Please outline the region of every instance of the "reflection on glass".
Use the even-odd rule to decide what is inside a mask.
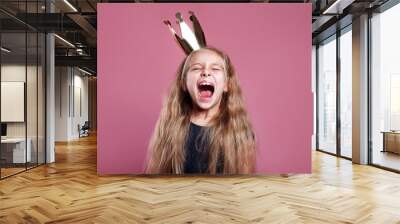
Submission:
[[[341,68],[340,77],[340,109],[341,131],[341,155],[347,157],[352,158],[352,34],[351,30],[341,35],[340,40],[340,70]]]
[[[382,13],[374,15],[372,19],[372,72],[371,76],[372,92],[372,109],[371,113],[372,119],[372,163],[393,169],[400,170],[400,132],[400,104],[400,65],[399,61],[400,43],[400,34],[398,31],[398,22],[400,19],[400,5],[397,5]]]
[[[25,110],[26,72],[26,34],[21,32],[22,33],[1,33],[1,45],[10,50],[9,52],[1,51],[1,122],[4,130],[3,130],[1,142],[1,173],[2,177],[8,176],[25,170],[26,162],[31,160],[31,152],[29,147],[26,143],[25,134],[26,136],[26,121],[24,116]]]
[[[2,138],[0,146],[0,178],[4,178],[11,175],[25,170],[45,162],[45,66],[45,35],[39,31],[30,28],[1,12],[0,17],[9,22],[0,28],[0,43],[2,48],[0,61],[1,69],[1,128]],[[10,9],[14,14],[23,15],[23,13],[43,13],[45,10],[45,0],[39,1],[0,1],[0,7],[4,7]]]
[[[38,69],[37,65],[38,61],[37,50],[37,45],[38,37],[36,32],[28,32],[27,35],[27,60],[27,100],[26,98],[27,104],[27,142],[31,152],[30,156],[31,156],[30,160],[27,164],[28,168],[33,167],[37,165],[37,129],[37,83]]]
[[[316,148],[316,129],[317,125],[316,121],[316,108],[317,103],[316,100],[316,62],[316,46],[313,45],[312,48],[312,82],[313,100],[313,127],[312,146],[312,150],[315,150]]]
[[[336,42],[335,37],[332,37],[332,40],[319,46],[318,51],[318,121],[318,148],[321,150],[333,153],[336,153]]]
[[[38,91],[38,106],[37,104],[38,110],[38,134],[37,139],[38,155],[37,160],[38,158],[38,164],[42,164],[45,163],[45,61],[46,57],[45,50],[45,36],[43,33],[39,33],[38,38],[39,38],[38,43],[38,75],[37,79],[38,85],[37,87]]]
[[[400,130],[400,73],[398,74],[394,73],[396,74],[391,74],[390,87],[390,130]]]

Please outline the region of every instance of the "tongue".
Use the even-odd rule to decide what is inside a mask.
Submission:
[[[207,97],[211,97],[212,95],[212,91],[208,90],[202,90],[204,91],[200,91],[200,96],[206,98]]]

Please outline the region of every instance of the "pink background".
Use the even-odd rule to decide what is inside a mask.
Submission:
[[[257,173],[311,173],[311,140],[313,124],[313,99],[311,89],[311,4],[287,4],[239,3],[183,4],[172,3],[154,4],[106,4],[98,4],[98,162],[97,168],[99,174],[143,174],[147,153],[147,145],[160,111],[163,99],[179,65],[185,55],[174,41],[169,31],[162,21],[169,18],[178,32],[174,16],[177,11],[182,12],[185,20],[191,25],[187,12],[191,10],[195,12],[203,27],[208,44],[221,49],[230,56],[236,69],[253,126],[259,141]]]

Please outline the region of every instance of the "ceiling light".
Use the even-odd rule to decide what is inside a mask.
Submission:
[[[12,51],[4,47],[1,47],[1,51],[3,51],[7,53],[10,53]]]
[[[344,12],[342,11],[356,0],[337,0],[327,8],[322,14],[340,14]]]
[[[74,12],[78,12],[78,10],[69,2],[67,1],[69,0],[64,0],[65,4],[67,4]]]
[[[93,74],[85,70],[78,67],[78,71],[79,70],[84,73],[88,75],[92,76]]]
[[[75,45],[74,45],[70,42],[60,36],[56,34],[53,35],[68,45],[74,48],[75,48]]]

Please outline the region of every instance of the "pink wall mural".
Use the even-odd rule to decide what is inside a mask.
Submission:
[[[311,4],[216,3],[186,4],[167,3],[163,4],[105,4],[98,4],[98,141],[97,168],[99,174],[140,174],[144,172],[148,143],[161,109],[162,103],[180,62],[184,59],[185,55],[173,40],[169,31],[162,21],[166,19],[175,22],[175,13],[180,11],[188,22],[188,11],[194,11],[201,23],[206,35],[208,44],[219,48],[226,52],[231,58],[241,85],[247,109],[258,140],[257,165],[257,173],[311,173],[311,141],[313,125],[313,98],[311,90]]]

